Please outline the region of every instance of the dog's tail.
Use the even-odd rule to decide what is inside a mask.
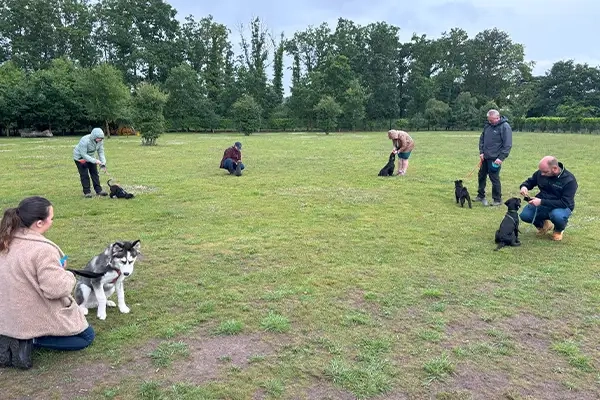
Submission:
[[[78,275],[89,278],[96,278],[100,277],[104,275],[104,273],[96,273],[91,271],[79,270],[69,269],[67,268],[66,270]]]
[[[112,178],[108,180],[107,183],[108,186],[111,186],[110,182],[112,181]]]
[[[495,250],[494,248],[494,251],[497,251],[504,247],[505,247],[505,243],[503,242],[499,242],[497,246]]]

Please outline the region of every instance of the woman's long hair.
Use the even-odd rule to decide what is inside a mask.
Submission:
[[[0,223],[0,252],[7,250],[14,237],[16,230],[23,227],[29,227],[37,221],[46,219],[49,215],[49,208],[52,204],[44,197],[34,196],[23,199],[16,208],[10,208],[6,210]]]

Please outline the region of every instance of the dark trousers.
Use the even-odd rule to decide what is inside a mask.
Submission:
[[[227,169],[231,175],[232,175],[237,167],[237,163],[236,163],[232,160],[234,159],[229,158],[225,159],[223,165],[223,169]],[[243,163],[239,162],[240,166],[240,168],[242,171],[245,167]]]
[[[490,180],[492,184],[492,197],[494,201],[500,202],[502,197],[501,188],[500,175],[501,165],[496,171],[492,166],[495,160],[488,159],[484,159],[478,173],[478,191],[477,196],[480,198],[485,198],[485,192],[487,176],[489,176]]]
[[[100,182],[97,165],[93,163],[87,162],[83,164],[77,161],[74,161],[77,167],[80,177],[81,182],[83,189],[83,193],[86,194],[90,193],[90,176],[91,178],[95,192],[98,193],[102,192],[102,188]]]
[[[77,335],[69,336],[47,336],[35,338],[33,343],[34,347],[56,350],[71,351],[79,350],[87,347],[92,343],[95,337],[95,332],[91,326],[89,326],[83,331]]]

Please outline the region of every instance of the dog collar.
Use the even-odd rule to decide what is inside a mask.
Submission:
[[[121,275],[121,271],[118,269],[114,269],[113,267],[113,270],[117,272],[117,277],[109,283],[114,284],[115,284]]]

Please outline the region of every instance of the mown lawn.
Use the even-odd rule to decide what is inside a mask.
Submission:
[[[494,252],[493,238],[506,207],[462,209],[454,203],[453,181],[462,177],[474,198],[477,176],[465,177],[477,164],[479,132],[416,132],[408,176],[387,178],[376,177],[392,146],[384,133],[219,135],[195,134],[166,134],[155,147],[142,147],[138,138],[115,137],[105,141],[109,172],[137,197],[132,200],[84,199],[71,155],[78,138],[0,139],[0,205],[3,210],[29,195],[46,195],[55,205],[55,224],[47,235],[69,255],[69,267],[79,268],[113,241],[141,239],[143,256],[125,285],[130,315],[109,308],[107,321],[99,321],[92,309],[88,318],[98,334],[92,347],[77,353],[35,352],[32,371],[0,370],[0,391],[2,399],[324,399],[382,398],[388,399],[597,399],[600,395],[600,285],[598,245],[599,225],[598,136],[515,133],[513,150],[502,171],[504,199],[518,194],[519,184],[535,170],[540,157],[553,153],[576,175],[580,185],[574,212],[562,243],[536,237],[533,227],[522,224],[522,246]],[[240,178],[217,168],[224,149],[240,139],[247,168]]]

